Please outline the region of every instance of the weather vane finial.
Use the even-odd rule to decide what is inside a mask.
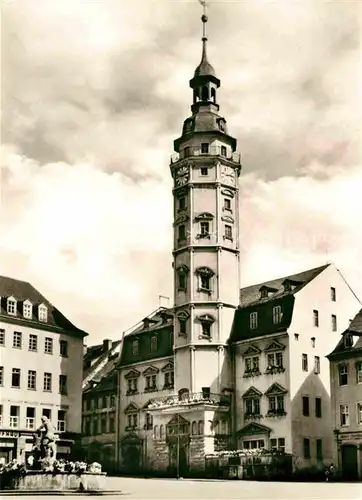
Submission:
[[[201,19],[203,23],[203,40],[207,40],[206,33],[206,23],[208,20],[208,18],[206,14],[207,2],[206,0],[198,0],[201,5],[202,5],[203,9],[203,13],[201,17]]]

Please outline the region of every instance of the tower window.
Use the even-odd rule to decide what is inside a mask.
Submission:
[[[215,88],[211,88],[211,97],[214,103],[216,102],[216,92]]]
[[[186,208],[186,197],[181,197],[180,199],[179,197],[178,203],[178,207],[180,211],[185,210]]]
[[[305,353],[303,353],[302,356],[302,371],[308,371],[308,355]]]
[[[186,237],[186,229],[185,225],[180,225],[179,228],[178,234],[179,240],[184,240]]]
[[[201,143],[201,153],[204,154],[208,154],[209,152],[209,144],[207,143]]]
[[[221,156],[222,156],[226,157],[227,155],[227,150],[226,146],[221,146]]]
[[[313,319],[314,325],[315,327],[319,327],[319,314],[318,310],[313,310]]]
[[[331,293],[331,301],[334,301],[335,303],[336,299],[336,289],[335,287],[331,287],[330,291]]]
[[[230,225],[225,225],[225,238],[228,239],[232,240],[232,226]]]
[[[209,92],[207,87],[205,86],[203,87],[202,88],[201,93],[201,97],[202,101],[207,101],[209,98]]]
[[[332,315],[331,317],[332,323],[332,331],[337,331],[337,319],[336,315]]]
[[[209,290],[210,288],[210,277],[208,276],[201,275],[200,280],[201,284],[201,288],[204,289]]]
[[[200,234],[204,236],[209,235],[210,229],[210,227],[209,222],[205,221],[204,221],[200,223]]]
[[[201,267],[203,268],[200,268],[196,271],[199,276],[199,281],[200,285],[199,286],[200,289],[197,291],[203,291],[210,292],[211,290],[211,279],[214,274],[214,272],[210,269],[206,267]]]
[[[227,198],[225,198],[224,201],[224,209],[230,211],[231,211],[231,199]]]
[[[190,146],[186,146],[184,149],[184,157],[186,157],[190,156],[191,150],[190,151]]]
[[[208,169],[207,167],[203,167],[199,170],[201,170],[201,175],[203,176],[207,176],[208,174]]]
[[[202,331],[202,335],[207,337],[211,337],[211,324],[210,322],[202,321],[201,323]]]
[[[187,333],[187,320],[185,319],[179,319],[179,333],[182,335],[186,335]]]
[[[185,290],[186,288],[186,275],[184,273],[180,273],[179,276],[179,287],[178,285],[179,290]]]

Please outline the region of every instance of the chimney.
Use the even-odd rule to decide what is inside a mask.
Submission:
[[[112,340],[108,339],[104,339],[103,342],[103,352],[109,352],[111,350],[112,344]]]

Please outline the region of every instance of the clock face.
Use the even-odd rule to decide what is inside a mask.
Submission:
[[[235,180],[235,172],[233,168],[225,165],[223,165],[222,168],[221,173],[222,181],[227,184],[232,185],[234,184]]]
[[[176,172],[176,184],[180,186],[186,184],[188,180],[189,176],[189,168],[186,166],[181,166]]]
[[[179,177],[177,177],[176,181],[177,185],[181,186],[186,184],[188,180],[188,175],[183,175]]]

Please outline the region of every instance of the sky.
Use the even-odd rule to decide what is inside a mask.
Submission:
[[[196,0],[36,0],[2,1],[2,107],[0,185],[0,274],[29,281],[79,327],[89,332],[88,346],[108,338],[114,339],[159,306],[159,295],[169,296],[172,305],[172,186],[169,164],[174,139],[180,136],[184,119],[190,115],[191,91],[188,83],[201,58],[201,7]],[[220,113],[227,119],[229,131],[237,140],[244,167],[240,178],[241,284],[248,285],[333,262],[362,300],[362,154],[361,35],[362,5],[359,1],[285,0],[210,1],[208,12],[209,58],[222,82],[219,92]]]

